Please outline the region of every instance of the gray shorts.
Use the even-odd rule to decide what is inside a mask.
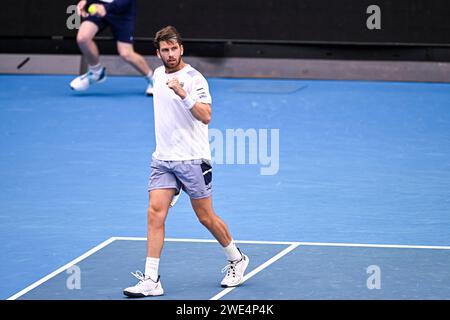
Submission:
[[[158,160],[153,158],[151,164],[151,173],[148,187],[148,191],[159,189],[175,188],[177,194],[181,189],[186,192],[190,198],[195,199],[208,198],[212,193],[212,167],[210,161],[201,159],[196,160],[176,161],[168,161]]]

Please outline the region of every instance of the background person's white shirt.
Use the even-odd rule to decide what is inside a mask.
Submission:
[[[154,71],[153,79],[154,83],[154,93],[153,97],[154,105],[155,132],[156,140],[156,149],[153,154],[153,157],[159,160],[174,161],[200,159],[206,159],[211,160],[211,155],[208,134],[208,125],[204,124],[193,116],[190,110],[187,110],[183,105],[180,97],[175,94],[166,84],[168,80],[177,77],[184,90],[195,101],[210,104],[212,100],[207,82],[203,75],[187,64],[184,68],[176,72],[167,74],[163,65]]]

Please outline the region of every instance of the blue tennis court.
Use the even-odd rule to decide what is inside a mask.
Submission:
[[[213,195],[215,209],[228,225],[235,239],[250,257],[248,277],[241,287],[226,291],[220,287],[221,269],[226,263],[222,250],[196,218],[185,194],[169,213],[166,228],[166,241],[160,268],[165,294],[160,299],[450,299],[450,111],[450,84],[438,83],[354,81],[240,79],[208,78],[214,105],[210,129],[214,160]],[[121,289],[136,282],[130,272],[144,268],[147,204],[147,186],[154,143],[152,99],[143,95],[143,80],[136,77],[114,77],[84,94],[74,93],[67,87],[72,76],[0,75],[0,176],[0,234],[2,258],[0,264],[0,299],[125,299]],[[78,286],[73,287],[71,270],[80,274]]]

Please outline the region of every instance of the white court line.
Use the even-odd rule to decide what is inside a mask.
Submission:
[[[243,281],[242,283],[246,281],[252,277],[272,264],[299,246],[299,243],[294,243],[296,244],[292,244],[287,248],[280,252],[276,255],[246,275],[244,276]],[[238,287],[233,287],[225,289],[210,299],[211,300],[217,300],[221,298],[233,290]]]
[[[188,242],[211,243],[218,243],[218,241],[214,239],[199,239],[177,238],[166,238],[163,240],[170,242]],[[287,245],[296,244],[299,242],[293,242],[271,241],[262,241],[242,240],[233,240],[237,243],[256,244],[262,244]],[[114,240],[131,241],[145,241],[148,239],[144,237],[113,237]]]
[[[336,243],[316,242],[276,241],[264,241],[242,240],[233,240],[237,243],[256,244],[273,244],[288,245],[297,244],[303,246],[323,246],[346,247],[357,247],[380,248],[388,248],[411,249],[427,249],[446,250],[450,250],[450,246],[436,246],[414,245],[380,244],[371,244],[349,243]],[[176,242],[196,242],[213,243],[217,243],[217,240],[205,239],[190,239],[166,238],[165,241]],[[145,241],[148,239],[144,237],[114,237],[115,240]]]
[[[323,246],[346,247],[357,247],[380,248],[387,248],[410,249],[427,249],[446,250],[450,250],[450,246],[435,246],[413,245],[402,245],[380,244],[365,244],[343,243],[336,243],[304,242],[298,242],[299,245],[306,246]]]
[[[379,244],[365,244],[343,243],[332,243],[310,242],[294,242],[272,241],[235,240],[236,243],[257,244],[273,244],[288,245],[290,246],[278,254],[280,254],[289,249],[289,251],[280,256],[277,260],[290,251],[299,246],[323,246],[346,247],[358,247],[381,248],[417,249],[425,249],[450,250],[450,246],[434,246],[412,245],[401,245]],[[111,237],[82,255],[63,266],[39,280],[10,297],[6,300],[14,300],[25,294],[45,282],[79,262],[117,240],[128,241],[146,241],[147,237]],[[189,242],[212,243],[217,243],[217,241],[212,239],[188,239],[166,238],[165,241],[174,242]],[[256,269],[243,278],[246,280],[255,274],[252,273],[258,269]],[[258,272],[263,269],[256,271]]]
[[[14,300],[27,293],[43,283],[74,265],[103,248],[111,243],[116,239],[110,238],[88,251],[82,255],[56,270],[17,293],[7,299],[8,300]]]

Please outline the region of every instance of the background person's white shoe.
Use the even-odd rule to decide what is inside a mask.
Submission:
[[[100,72],[94,72],[90,70],[86,73],[75,78],[70,84],[70,86],[73,90],[78,91],[83,91],[87,90],[90,86],[91,84],[96,83],[101,83],[105,81],[107,77],[106,74],[106,69],[103,67]]]
[[[229,264],[221,271],[227,273],[221,283],[221,287],[233,287],[237,286],[241,284],[243,280],[245,271],[248,266],[249,262],[249,257],[241,253],[242,257],[241,260],[235,261],[229,261]]]
[[[136,273],[131,273],[140,281],[134,286],[126,288],[123,292],[125,296],[136,298],[140,297],[155,296],[159,296],[165,294],[160,281],[160,277],[159,276],[155,283],[150,277],[145,277],[140,271],[136,271]]]
[[[146,90],[146,95],[149,96],[153,96],[153,85],[150,81],[149,83]]]

